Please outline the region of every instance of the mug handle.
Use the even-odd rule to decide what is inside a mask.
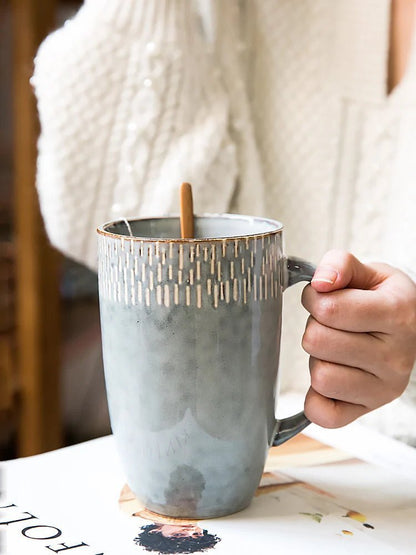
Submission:
[[[300,432],[311,423],[303,411],[292,416],[278,420],[277,418],[272,437],[270,446],[276,446],[281,444],[288,440]],[[289,287],[299,282],[304,281],[310,282],[312,280],[316,267],[310,263],[301,259],[294,257],[288,257],[286,261],[286,270],[283,281],[283,291]]]

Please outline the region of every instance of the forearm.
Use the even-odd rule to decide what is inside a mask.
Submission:
[[[155,215],[177,210],[177,186],[183,180],[194,181],[196,211],[225,211],[234,187],[236,171],[235,151],[228,133],[229,109],[227,97],[214,73],[214,62],[206,49],[187,0],[142,1],[88,0],[73,21],[47,38],[40,49],[35,64],[34,82],[42,129],[39,145],[38,187],[42,210],[50,239],[60,250],[91,267],[95,267],[95,227],[104,221],[121,216]]]

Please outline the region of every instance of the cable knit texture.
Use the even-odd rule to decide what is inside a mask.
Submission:
[[[177,189],[181,181],[192,181],[197,213],[230,211],[275,217],[285,223],[287,252],[316,262],[329,247],[347,248],[359,257],[385,260],[402,267],[416,268],[416,228],[414,221],[416,166],[416,50],[414,46],[405,78],[389,96],[386,92],[390,2],[386,0],[194,0],[87,0],[77,15],[45,40],[36,56],[33,83],[37,97],[42,130],[39,142],[38,187],[42,211],[51,242],[66,254],[94,269],[96,265],[95,226],[116,217],[159,215],[178,211]],[[306,388],[308,381],[307,358],[299,346],[306,315],[296,290],[285,293],[281,388]],[[406,405],[406,394],[400,402],[415,422],[415,398]],[[390,434],[381,410],[374,418]],[[401,436],[416,438],[410,422]]]

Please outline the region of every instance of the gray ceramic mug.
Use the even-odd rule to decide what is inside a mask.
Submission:
[[[306,427],[309,422],[303,413],[275,421],[276,382],[279,356],[283,290],[299,281],[311,281],[314,266],[300,260],[284,256],[282,244],[282,223],[266,219],[231,215],[212,215],[195,218],[195,239],[180,239],[180,223],[177,217],[110,222],[99,227],[99,290],[105,377],[112,428],[129,485],[139,500],[150,510],[175,517],[204,518],[221,516],[241,510],[249,504],[260,481],[269,446],[282,443]]]

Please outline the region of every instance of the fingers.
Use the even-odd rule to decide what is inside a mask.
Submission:
[[[385,333],[402,337],[414,337],[416,333],[416,288],[414,282],[402,272],[385,265],[374,265],[380,272],[384,272],[382,281],[372,289],[368,290],[349,288],[327,292],[319,292],[312,286],[305,287],[302,296],[302,303],[315,319],[324,325],[355,332],[376,332]],[[388,271],[393,272],[387,276]]]
[[[311,315],[320,323],[326,326],[353,332],[388,332],[393,326],[392,321],[390,326],[389,308],[383,299],[379,291],[365,291],[357,289],[346,289],[325,293],[320,293],[310,286],[305,286],[302,295],[302,304]]]
[[[331,250],[325,254],[318,266],[311,283],[313,288],[317,291],[322,292],[327,292],[348,287],[367,290],[373,288],[385,278],[384,273],[378,268],[363,264],[351,254],[340,250]]]
[[[361,368],[371,373],[379,373],[385,370],[384,344],[382,340],[370,334],[364,333],[355,333],[339,330],[329,327],[324,326],[310,316],[302,339],[302,346],[305,351],[313,357],[321,360],[343,365]]]
[[[311,356],[311,386],[305,401],[305,413],[310,420],[325,427],[336,427],[344,425],[399,396],[407,385],[416,356],[416,286],[410,278],[395,268],[381,264],[364,265],[351,255],[340,251],[331,251],[325,255],[318,267],[311,285],[304,289],[302,302],[310,315],[301,345]]]
[[[326,428],[337,428],[347,424],[370,411],[364,406],[328,398],[317,393],[314,389],[310,388],[306,396],[304,409],[306,417],[312,422]]]
[[[360,369],[319,360],[311,357],[310,362],[311,386],[313,390],[323,396],[331,399],[364,406],[369,410],[375,409],[389,401],[392,393],[392,389],[397,388],[394,392],[397,396],[401,394],[407,384],[405,378],[400,384],[395,382],[386,387],[386,382],[374,374],[366,372]]]
[[[324,362],[311,357],[310,363],[311,379],[311,385],[305,400],[305,414],[312,422],[327,428],[336,428],[347,424],[366,413],[385,404],[402,393],[406,386],[407,380],[404,375],[401,380],[392,380],[388,384],[376,376],[360,369]]]

